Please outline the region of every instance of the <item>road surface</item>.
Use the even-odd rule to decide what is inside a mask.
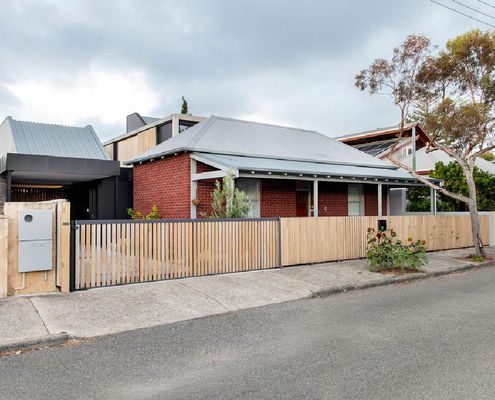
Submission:
[[[18,399],[343,399],[495,399],[495,266],[465,273],[400,285],[376,288],[318,299],[302,300],[98,338],[78,345],[50,348],[0,358],[0,398],[4,400]]]

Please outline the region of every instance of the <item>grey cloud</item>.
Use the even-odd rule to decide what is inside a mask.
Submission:
[[[74,72],[85,69],[92,63],[117,70],[142,70],[148,74],[154,86],[162,95],[163,104],[155,111],[160,115],[178,111],[181,94],[188,98],[193,112],[206,115],[213,113],[232,116],[273,113],[273,120],[320,129],[329,135],[395,123],[395,110],[384,98],[370,98],[353,87],[353,74],[371,62],[374,57],[384,56],[410,32],[430,33],[435,41],[442,43],[447,38],[478,25],[432,5],[429,1],[345,1],[233,0],[215,1],[66,1],[54,2],[13,0],[4,2],[0,20],[0,85],[32,77],[69,80]],[[105,125],[97,120],[92,121],[102,137],[120,134],[125,122],[123,114],[121,127]],[[438,15],[446,24],[439,32]],[[9,102],[8,98],[0,92],[0,103]]]

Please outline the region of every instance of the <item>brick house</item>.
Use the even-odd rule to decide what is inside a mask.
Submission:
[[[393,187],[420,184],[408,174],[387,163],[317,132],[312,131],[213,116],[175,136],[129,162],[134,168],[134,209],[147,214],[155,203],[163,218],[201,218],[211,213],[211,194],[216,180],[220,179],[228,173],[234,174],[237,187],[246,192],[253,205],[249,217],[269,217],[387,215],[389,208],[389,190]]]

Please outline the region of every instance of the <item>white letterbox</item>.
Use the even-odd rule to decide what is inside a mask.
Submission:
[[[53,269],[52,262],[53,258],[52,254],[53,246],[52,240],[53,228],[52,211],[48,210],[21,210],[19,213],[19,272],[44,271]]]

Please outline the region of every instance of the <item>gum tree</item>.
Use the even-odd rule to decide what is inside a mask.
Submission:
[[[409,171],[417,180],[450,197],[466,204],[470,212],[473,243],[477,256],[486,257],[481,240],[476,188],[474,177],[475,159],[495,149],[495,33],[475,30],[459,36],[447,42],[445,48],[433,54],[429,39],[422,36],[409,36],[402,45],[394,49],[392,58],[388,60],[378,59],[368,68],[356,75],[356,86],[361,90],[374,94],[386,92],[400,109],[400,128],[399,141],[402,135],[405,121],[412,115],[422,123],[432,140],[428,151],[442,150],[459,164],[465,177],[468,188],[468,195],[452,192],[431,182],[391,156],[388,158],[395,164]]]

